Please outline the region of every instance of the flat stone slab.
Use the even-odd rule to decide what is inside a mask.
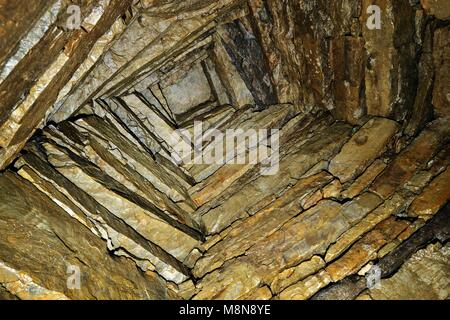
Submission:
[[[450,295],[448,290],[442,288],[448,288],[448,280],[450,277],[450,243],[443,246],[438,243],[436,244],[431,244],[424,249],[417,252],[402,266],[398,272],[391,277],[386,279],[382,279],[379,286],[372,289],[368,292],[373,300],[442,300],[448,299]]]
[[[394,121],[383,118],[374,118],[370,120],[354,134],[350,140],[344,145],[342,149],[331,161],[329,167],[330,173],[339,178],[342,183],[349,181],[360,175],[373,161],[385,151],[388,144],[399,128],[398,124]]]
[[[143,275],[131,260],[123,258],[112,258],[108,252],[103,240],[97,237],[87,228],[69,216],[58,206],[29,182],[13,173],[8,172],[0,175],[0,253],[0,285],[21,299],[169,299],[165,283],[158,276],[151,278]],[[68,275],[68,266],[78,267],[82,275],[79,290],[68,289]]]
[[[223,240],[211,248],[203,258],[198,261],[193,271],[196,276],[201,276],[219,267],[229,260],[242,254],[252,246],[274,232],[290,219],[302,211],[300,204],[300,199],[305,195],[312,191],[316,190],[331,180],[330,175],[323,172],[313,176],[302,179],[295,185],[273,203],[231,230],[224,238]]]
[[[417,171],[426,167],[427,162],[438,152],[442,145],[448,142],[450,130],[447,118],[435,121],[422,131],[418,137],[412,141],[410,145],[389,164],[385,170],[376,178],[370,189],[373,192],[386,199],[393,195],[398,188],[403,186],[409,180],[410,180]]]

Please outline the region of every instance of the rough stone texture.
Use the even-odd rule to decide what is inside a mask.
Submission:
[[[220,243],[208,250],[208,252],[202,259],[198,261],[194,269],[194,274],[201,276],[221,265],[225,261],[241,255],[256,243],[273,233],[291,218],[298,214],[302,210],[298,200],[304,195],[319,188],[330,180],[330,176],[324,173],[319,174],[308,178],[300,179],[295,185],[279,198],[271,204],[230,231]]]
[[[330,277],[326,271],[323,270],[318,273],[309,277],[306,279],[288,288],[279,294],[279,300],[305,300],[309,298],[322,288],[328,285],[331,281]]]
[[[63,176],[37,157],[29,154],[19,161],[24,161],[31,169],[24,167],[19,170],[19,174],[29,180],[42,191],[42,187],[38,180],[42,180],[50,181],[54,188],[55,188],[65,196],[63,205],[52,193],[51,199],[63,208],[68,214],[84,224],[96,235],[107,240],[108,247],[112,250],[122,248],[117,252],[129,251],[130,255],[134,257],[139,257],[150,261],[139,265],[143,270],[155,270],[159,271],[161,275],[175,281],[180,279],[184,280],[183,268],[169,255],[146,239],[135,230],[115,216],[84,191],[79,189]],[[73,210],[74,206],[80,210]]]
[[[361,62],[366,60],[364,46],[364,40],[362,37],[346,36],[342,36],[333,40],[331,44],[333,69],[334,69],[334,86],[336,110],[335,111],[337,117],[351,123],[356,123],[364,115],[365,111],[363,108],[364,89],[364,75],[365,71],[364,66]]]
[[[398,119],[403,118],[413,97],[415,73],[415,45],[413,41],[414,29],[414,11],[408,0],[363,0],[361,20],[363,38],[364,36],[368,60],[365,73],[365,82],[367,114],[378,116],[392,116]],[[370,16],[366,11],[369,5],[379,5],[381,12],[381,30],[371,30],[366,26]]]
[[[342,198],[352,198],[358,195],[365,189],[370,186],[374,179],[386,168],[386,164],[380,160],[375,160],[366,170],[363,174],[354,181],[346,190],[342,192]]]
[[[342,183],[346,182],[363,172],[374,158],[376,158],[384,152],[388,144],[398,128],[398,125],[393,121],[382,118],[373,118],[366,123],[357,133],[353,135],[349,142],[345,144],[339,154],[331,160],[329,167],[329,171],[334,175],[339,178]]]
[[[211,90],[207,79],[201,65],[195,65],[184,77],[175,83],[162,88],[161,89],[167,102],[169,107],[175,116],[188,112],[192,108],[196,107],[203,103],[207,102],[211,97]]]
[[[225,265],[223,271],[217,271],[207,274],[198,285],[202,289],[196,298],[216,298],[213,293],[220,292],[220,298],[236,298],[249,291],[255,286],[261,283],[272,282],[277,273],[287,266],[294,266],[317,254],[323,254],[327,247],[332,243],[356,221],[360,219],[369,211],[373,209],[373,204],[368,204],[369,199],[359,199],[352,206],[356,209],[350,211],[348,206],[343,207],[336,202],[325,200],[291,220],[276,231],[263,239],[246,251],[245,256],[239,257]],[[244,267],[247,271],[245,278],[236,271]],[[350,216],[346,215],[351,211]]]
[[[392,240],[406,228],[407,223],[403,221],[397,222],[393,217],[382,222],[372,231],[367,234],[347,251],[340,259],[327,266],[325,270],[326,270],[334,282],[341,280],[345,277],[356,272],[371,260],[376,259],[376,252],[385,244],[390,240]]]
[[[250,5],[251,14],[256,26],[256,31],[263,45],[263,49],[271,74],[271,79],[280,102],[294,101],[309,105],[316,103],[333,109],[332,82],[333,72],[330,61],[334,59],[333,66],[337,63],[336,59],[352,52],[358,52],[358,45],[352,46],[341,45],[342,36],[352,33],[352,24],[357,22],[360,10],[360,2],[351,0],[337,3],[299,1],[285,3],[261,0],[251,0]],[[340,103],[345,96],[358,101],[358,80],[361,67],[357,66],[346,75],[338,71],[334,74],[336,78],[349,81],[354,88],[337,93]],[[326,39],[334,36],[333,43],[335,48],[334,55],[330,56],[330,43]],[[351,60],[344,59],[340,64],[344,65]],[[357,43],[358,39],[352,39],[348,42]],[[362,60],[360,65],[364,65]]]
[[[435,31],[434,36],[433,58],[435,71],[436,71],[435,77],[435,82],[432,101],[436,115],[441,117],[450,115],[450,77],[448,72],[445,71],[450,69],[450,27],[441,28]],[[450,6],[447,2],[447,19],[450,18]]]
[[[5,58],[14,54],[14,51],[18,52],[21,49],[26,49],[20,47],[20,39],[32,28],[37,25],[37,21],[44,11],[48,9],[49,5],[52,5],[52,1],[33,1],[27,6],[23,6],[18,2],[14,2],[3,0],[0,4],[2,9],[0,14],[2,23],[2,27],[0,35],[0,60],[2,65],[4,64]]]
[[[318,256],[315,256],[310,260],[302,263],[295,267],[286,270],[280,273],[273,281],[271,285],[272,292],[276,293],[280,292],[291,285],[304,279],[310,275],[314,274],[325,266],[325,262]],[[285,292],[284,295],[290,294]]]
[[[426,165],[426,164],[439,149],[444,141],[448,140],[449,127],[447,119],[442,119],[434,122],[426,129],[386,168],[382,174],[377,177],[370,189],[385,199],[394,193],[396,189],[412,177],[415,172]]]
[[[56,167],[57,170],[73,183],[86,192],[95,198],[97,202],[104,206],[114,214],[129,224],[140,233],[156,244],[160,246],[176,258],[183,260],[196,244],[196,240],[183,233],[181,230],[177,230],[169,225],[163,223],[159,217],[153,215],[151,211],[140,206],[114,192],[115,186],[106,184],[106,181],[102,181],[100,176],[91,176],[83,170],[83,164],[74,162],[72,159],[59,150],[48,145],[46,149],[49,155],[49,162]],[[164,229],[169,227],[169,231]]]
[[[145,12],[141,19],[137,19],[132,22],[123,37],[118,40],[91,73],[81,86],[69,96],[60,110],[59,114],[53,118],[57,121],[64,119],[95,96],[99,96],[108,91],[120,91],[120,87],[129,85],[130,81],[138,82],[136,78],[140,76],[140,80],[157,66],[165,65],[168,59],[175,59],[184,50],[190,48],[192,44],[215,26],[214,20],[230,12],[240,2],[235,0],[224,0],[211,2],[205,0],[197,1],[196,10],[191,11],[190,4],[177,0],[167,6],[162,5],[152,6],[153,2],[146,4]],[[159,42],[160,34],[164,34],[163,42]],[[183,15],[183,11],[190,12]],[[128,45],[133,42],[133,46]]]
[[[249,294],[243,296],[239,299],[246,300],[268,300],[272,298],[272,294],[270,290],[267,286],[265,286],[260,288],[259,288]]]
[[[292,180],[300,178],[309,168],[320,160],[334,154],[345,141],[348,127],[344,125],[336,124],[336,125],[314,137],[296,152],[289,155],[281,160],[279,173],[273,177],[269,176],[261,176],[257,179],[245,185],[240,192],[233,195],[229,198],[219,207],[211,210],[206,213],[203,218],[207,229],[209,233],[217,233],[224,229],[227,225],[246,214],[245,210],[259,202],[267,196],[273,199],[273,195],[287,187]],[[248,201],[251,194],[251,202]]]
[[[420,0],[420,2],[425,11],[429,14],[436,16],[436,18],[443,20],[447,20],[450,19],[450,5],[447,1],[443,0]]]
[[[239,73],[236,67],[231,60],[222,41],[223,36],[221,35],[223,31],[219,28],[216,34],[217,39],[212,54],[212,59],[216,65],[217,72],[223,85],[227,90],[230,101],[235,107],[240,108],[248,104],[254,104],[254,99],[251,92],[248,89],[243,79],[239,75]]]
[[[193,200],[196,205],[200,206],[204,204],[209,200],[217,196],[254,166],[250,164],[243,164],[245,165],[224,166],[215,172],[215,174],[210,176],[201,183],[200,186],[196,185],[195,189],[200,189],[197,191],[193,192],[192,197]]]
[[[433,90],[435,70],[433,60],[433,29],[431,24],[426,26],[424,33],[425,33],[422,46],[422,51],[418,67],[418,86],[413,107],[408,118],[408,122],[405,133],[412,136],[416,135],[424,127],[428,121],[432,119],[433,112],[432,101],[432,92]]]
[[[226,36],[222,36],[222,40],[225,48],[228,53],[254,99],[255,103],[261,106],[268,106],[278,103],[275,94],[270,78],[270,74],[263,55],[262,49],[255,36],[251,28],[247,29],[242,21],[234,21],[233,23],[229,23],[224,26],[227,32]]]
[[[339,198],[340,194],[342,190],[342,185],[339,180],[336,179],[328,185],[322,189],[323,198]]]
[[[94,47],[97,41],[108,31],[115,21],[131,4],[131,0],[117,3],[113,2],[105,8],[101,8],[106,11],[98,20],[94,28],[88,33],[84,33],[79,30],[74,30],[63,35],[60,41],[52,40],[59,44],[56,46],[46,46],[49,51],[49,56],[42,51],[38,51],[38,56],[45,58],[48,62],[53,60],[48,58],[55,56],[51,51],[61,49],[66,45],[66,51],[60,52],[55,60],[47,70],[41,70],[40,79],[25,78],[22,85],[28,86],[35,81],[38,80],[36,85],[30,90],[35,92],[28,96],[19,107],[15,108],[11,117],[4,123],[2,123],[2,135],[0,140],[0,144],[4,149],[0,154],[0,168],[4,168],[11,163],[17,154],[40,125],[43,121],[50,107],[58,98],[59,91],[63,88],[77,70],[88,57],[90,52]],[[19,101],[20,97],[17,97],[15,101],[8,107],[12,107]],[[56,25],[53,34],[57,34]],[[17,88],[12,90],[17,93]],[[69,52],[68,48],[73,48]]]
[[[401,196],[397,194],[370,213],[360,222],[346,232],[328,249],[325,257],[325,261],[329,262],[333,260],[346,250],[357,240],[364,234],[369,231],[382,221],[400,211],[404,205],[405,201]]]
[[[450,199],[450,189],[448,184],[450,181],[450,168],[449,168],[434,179],[416,199],[412,203],[408,210],[409,214],[416,216],[433,215],[439,211]]]

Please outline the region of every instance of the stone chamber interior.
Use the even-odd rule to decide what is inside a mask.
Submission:
[[[49,0],[0,0],[0,299],[448,299],[450,294],[450,126],[450,0],[437,0]],[[205,129],[279,130],[279,171],[274,175],[262,175],[262,163],[221,164],[177,162],[173,157],[184,142],[173,138],[180,128],[191,134],[199,121]],[[247,156],[252,150],[249,143],[235,152]],[[275,147],[270,143],[257,146],[274,155]],[[212,139],[201,144],[202,150],[222,142]]]

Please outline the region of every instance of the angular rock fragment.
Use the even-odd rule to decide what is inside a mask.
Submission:
[[[416,216],[428,216],[433,215],[439,211],[450,199],[450,190],[449,186],[450,180],[450,169],[447,169],[432,181],[419,196],[415,198],[408,210],[409,215]]]
[[[340,184],[339,180],[334,180],[333,182],[328,185],[322,190],[323,196],[325,198],[337,198],[341,195],[340,194],[342,187],[341,182]]]
[[[226,225],[247,214],[245,210],[251,206],[256,204],[267,196],[280,191],[287,187],[293,179],[297,179],[317,162],[335,153],[338,149],[340,144],[344,143],[349,129],[348,125],[336,124],[334,126],[318,135],[314,137],[296,152],[285,157],[280,163],[280,171],[274,176],[261,176],[254,180],[244,185],[240,192],[235,194],[230,197],[219,207],[211,209],[202,216],[208,233],[215,233],[223,230]],[[241,178],[235,182],[240,183]],[[251,195],[251,202],[248,201]]]
[[[402,231],[406,228],[407,224],[401,221],[398,222],[391,218],[380,223],[374,230],[367,234],[347,251],[344,256],[331,264],[325,268],[331,278],[335,282],[341,280],[347,276],[356,272],[367,263],[371,260],[375,259],[377,251],[388,241],[393,239]]]

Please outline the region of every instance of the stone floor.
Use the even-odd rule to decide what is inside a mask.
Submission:
[[[447,299],[449,295],[449,261],[450,209],[445,206],[450,198],[450,127],[446,117],[430,122],[418,136],[409,140],[400,135],[400,124],[383,117],[366,117],[357,126],[337,121],[324,111],[308,112],[289,104],[272,106],[263,111],[250,108],[223,109],[208,121],[210,128],[280,128],[279,173],[273,176],[261,175],[261,164],[223,165],[175,165],[168,156],[172,150],[170,137],[175,129],[167,124],[156,127],[141,121],[137,127],[148,138],[145,143],[128,131],[124,120],[136,116],[134,109],[144,110],[143,100],[129,97],[126,110],[103,108],[101,114],[87,114],[45,128],[30,141],[14,167],[0,176],[1,206],[2,233],[15,228],[24,230],[23,238],[12,232],[2,243],[1,259],[8,250],[13,258],[0,265],[0,296],[72,298],[88,298],[279,299],[381,299],[418,298]],[[66,264],[80,264],[85,271],[83,292],[64,288]],[[112,277],[108,265],[120,263],[121,274],[114,273],[110,291],[95,286],[96,280]],[[380,267],[378,286],[367,289],[367,275]],[[127,272],[127,268],[133,268],[131,260],[145,273]],[[162,147],[152,156],[146,149],[157,144]],[[92,274],[99,259],[107,261]],[[17,255],[26,254],[29,260],[16,259]],[[21,215],[8,215],[9,211],[20,211]],[[26,204],[19,196],[27,193]],[[116,289],[124,284],[128,290]],[[54,273],[54,279],[44,275]]]

